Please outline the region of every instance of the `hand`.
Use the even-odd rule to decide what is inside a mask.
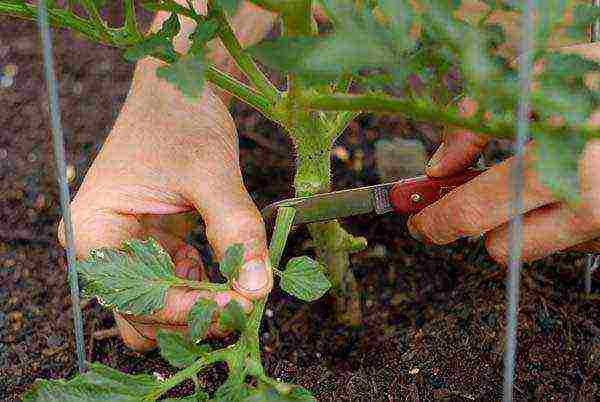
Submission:
[[[554,196],[549,189],[542,184],[533,165],[535,158],[535,142],[526,146],[524,181],[523,260],[528,261],[539,259],[555,252],[573,248],[587,252],[600,251],[600,241],[594,240],[600,237],[600,161],[600,140],[591,140],[586,146],[580,160],[580,176],[581,204],[575,209]],[[485,234],[487,248],[492,257],[501,263],[506,263],[509,257],[508,224],[511,218],[512,186],[510,181],[515,158],[511,158],[495,166],[408,220],[409,229],[413,236],[438,244],[447,244],[461,237]],[[444,137],[443,144],[432,158],[427,169],[427,174],[434,177],[443,177],[457,173],[472,165],[489,140],[464,130],[450,130]],[[576,52],[600,61],[600,47],[596,45],[570,47],[563,50]],[[477,103],[466,99],[461,105],[461,111],[464,117],[469,117],[477,113]],[[600,109],[592,115],[589,125],[595,127],[600,126]]]
[[[175,234],[167,226],[165,217],[195,210],[199,211],[206,225],[207,237],[218,258],[222,257],[227,247],[238,242],[246,245],[245,263],[234,285],[236,292],[222,292],[218,294],[175,288],[168,291],[165,308],[150,317],[115,316],[125,343],[137,350],[147,350],[156,346],[155,333],[157,328],[185,330],[187,313],[198,298],[212,298],[222,307],[234,298],[249,310],[250,300],[264,297],[272,288],[272,276],[266,245],[266,235],[261,215],[245,189],[238,161],[238,147],[235,126],[223,103],[207,87],[198,103],[187,102],[174,87],[155,76],[156,60],[145,60],[138,63],[129,97],[100,153],[89,170],[72,204],[77,256],[87,257],[91,249],[101,247],[118,247],[123,240],[153,236],[164,246],[174,259],[177,275],[194,279],[204,278],[199,252],[185,243],[183,233]],[[62,227],[60,241],[64,244]]]

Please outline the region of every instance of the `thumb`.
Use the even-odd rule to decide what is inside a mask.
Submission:
[[[261,215],[244,186],[240,174],[219,182],[218,189],[208,192],[199,190],[199,186],[194,186],[195,191],[191,196],[191,201],[199,211],[206,225],[206,234],[209,242],[219,260],[221,260],[230,246],[243,243],[245,252],[244,259],[244,264],[240,270],[238,278],[234,283],[234,287],[241,295],[250,299],[258,299],[267,295],[272,288],[273,284],[272,270],[268,253],[267,247],[265,226]]]
[[[444,177],[453,175],[462,172],[476,161],[480,154],[488,143],[488,139],[463,129],[449,129],[444,136],[443,141],[427,165],[426,170],[427,175],[431,177]],[[477,111],[477,103],[468,99],[464,99],[459,106],[460,115],[467,118],[472,117]]]

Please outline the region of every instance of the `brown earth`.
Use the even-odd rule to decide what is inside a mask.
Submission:
[[[308,387],[320,401],[358,401],[501,400],[502,390],[502,358],[505,298],[504,285],[505,271],[488,258],[480,241],[461,241],[449,247],[424,246],[408,237],[402,216],[361,216],[345,220],[348,229],[369,239],[370,249],[353,257],[353,269],[361,285],[365,324],[356,329],[336,325],[326,300],[306,305],[276,291],[272,294],[262,328],[263,358],[270,375]],[[0,400],[16,402],[37,378],[63,378],[75,374],[74,342],[64,254],[55,239],[59,211],[38,35],[33,24],[0,16],[0,72],[9,63],[19,67],[13,84],[0,90]],[[560,255],[527,266],[522,277],[516,400],[592,401],[600,399],[600,320],[597,313],[600,297],[581,298],[584,258],[580,255]],[[130,85],[132,70],[117,51],[86,42],[66,32],[56,32],[55,47],[68,160],[77,173],[70,190],[75,191],[118,114]],[[292,155],[290,145],[276,128],[246,107],[237,104],[232,107],[241,135],[241,157],[249,190],[259,206],[290,194]],[[349,153],[349,161],[334,160],[336,189],[379,182],[374,160],[374,142],[393,136],[415,136],[416,127],[400,119],[365,116],[350,127],[340,143]],[[127,349],[117,337],[91,343],[91,331],[113,327],[112,315],[93,301],[84,306],[88,358],[128,372],[172,372],[156,352],[144,357]],[[305,254],[307,235],[302,229],[292,237],[288,255]],[[202,380],[213,391],[225,376],[222,368],[211,369]],[[209,265],[215,266],[200,231],[195,236]]]

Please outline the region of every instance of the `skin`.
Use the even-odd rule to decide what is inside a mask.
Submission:
[[[251,300],[265,296],[270,291],[273,281],[268,259],[264,226],[259,212],[245,189],[239,165],[236,128],[226,108],[227,96],[208,87],[199,102],[191,103],[169,84],[156,78],[155,71],[160,62],[148,59],[137,64],[130,93],[110,135],[88,173],[72,204],[77,256],[86,257],[91,249],[105,246],[118,247],[123,240],[151,236],[159,240],[175,260],[177,275],[194,279],[205,278],[199,252],[183,240],[189,232],[190,224],[184,213],[198,211],[206,224],[207,238],[219,259],[230,244],[242,242],[247,246],[246,262],[233,292],[214,294],[181,288],[169,290],[165,308],[150,317],[114,315],[125,343],[135,350],[144,351],[156,347],[155,334],[158,328],[186,331],[186,315],[198,298],[212,298],[222,307],[234,298],[249,310]],[[590,141],[581,160],[582,205],[576,210],[557,199],[541,184],[531,165],[535,144],[528,146],[525,198],[525,228],[524,258],[531,260],[577,245],[583,250],[600,250],[592,240],[600,236],[600,178],[592,173],[600,167],[600,141]],[[507,259],[507,223],[509,219],[509,173],[513,160],[508,160],[455,191],[409,220],[409,229],[415,238],[446,245],[460,237],[485,233],[488,249],[492,256],[502,263]],[[430,176],[443,177],[460,171],[472,164],[489,140],[467,131],[448,129],[443,144],[426,171]],[[245,3],[232,23],[243,45],[258,42],[269,30],[274,20],[273,15]],[[215,44],[212,58],[216,65],[239,76],[233,62],[219,44]],[[189,21],[182,20],[182,33],[176,42],[176,48],[183,52],[188,45],[186,38],[194,27]],[[564,49],[600,59],[598,44]],[[462,11],[466,19],[482,13],[481,5],[475,1]],[[465,116],[475,113],[478,105],[468,101],[462,106]],[[158,29],[167,15],[158,13],[151,29]],[[499,15],[492,17],[512,28],[509,17]],[[589,124],[600,125],[600,113],[596,113]],[[205,10],[205,1],[197,0],[196,5],[199,11]],[[61,223],[58,237],[64,246],[64,235]],[[221,335],[213,324],[212,335]],[[324,20],[324,15],[317,10],[317,19]]]
[[[526,147],[524,181],[523,261],[533,261],[563,250],[574,249],[585,252],[600,252],[600,216],[600,177],[597,173],[600,169],[600,140],[589,140],[579,161],[581,204],[573,207],[557,197],[543,184],[534,168],[536,144],[532,142]],[[408,226],[414,238],[441,245],[450,243],[462,237],[484,234],[488,252],[498,262],[506,264],[509,256],[509,221],[511,217],[511,192],[505,190],[511,188],[511,173],[515,158],[511,158],[491,168],[483,174],[452,192],[442,199],[409,219]],[[433,177],[443,177],[458,173],[474,163],[489,139],[464,130],[450,128],[446,133],[442,144],[429,163],[427,174]],[[600,61],[600,44],[588,44],[559,48],[560,52],[575,53],[596,61]],[[461,104],[462,114],[467,117],[477,112],[477,104],[469,99]],[[590,127],[600,127],[600,108],[592,114],[588,123]],[[543,71],[543,62],[535,66],[535,72]],[[554,124],[560,124],[560,119],[553,119]]]
[[[184,241],[192,226],[189,219],[190,211],[198,212],[205,223],[207,239],[219,260],[230,245],[240,243],[246,244],[245,262],[233,291],[214,294],[179,287],[168,291],[165,308],[151,316],[114,315],[125,344],[136,350],[143,351],[156,347],[155,334],[158,328],[185,331],[187,313],[199,298],[212,298],[222,307],[232,299],[238,300],[248,311],[251,307],[251,300],[264,297],[272,289],[273,279],[267,251],[265,230],[261,215],[244,186],[239,163],[237,131],[226,107],[229,98],[222,93],[220,97],[208,86],[198,102],[187,101],[176,88],[156,77],[155,70],[161,63],[150,58],[137,63],[130,92],[121,112],[101,151],[88,172],[72,204],[76,251],[77,257],[86,258],[92,249],[100,247],[118,247],[124,240],[151,236],[157,239],[173,257],[178,276],[199,280],[205,277],[199,251]],[[258,41],[269,31],[275,16],[246,3],[232,22],[242,43],[250,44]],[[220,44],[214,43],[211,57],[217,66],[240,77],[239,73]],[[177,51],[185,51],[188,45],[187,36],[194,28],[193,22],[182,19],[182,31],[175,43]],[[150,29],[157,31],[168,14],[158,13]],[[195,5],[200,12],[205,10],[205,0],[198,0]],[[65,241],[61,222],[59,239],[63,245]],[[213,335],[220,335],[213,324]]]

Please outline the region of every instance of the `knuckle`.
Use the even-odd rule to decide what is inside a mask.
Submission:
[[[497,233],[491,233],[486,236],[485,241],[485,246],[491,258],[501,265],[506,265],[508,261],[508,250],[506,242],[502,241]]]

